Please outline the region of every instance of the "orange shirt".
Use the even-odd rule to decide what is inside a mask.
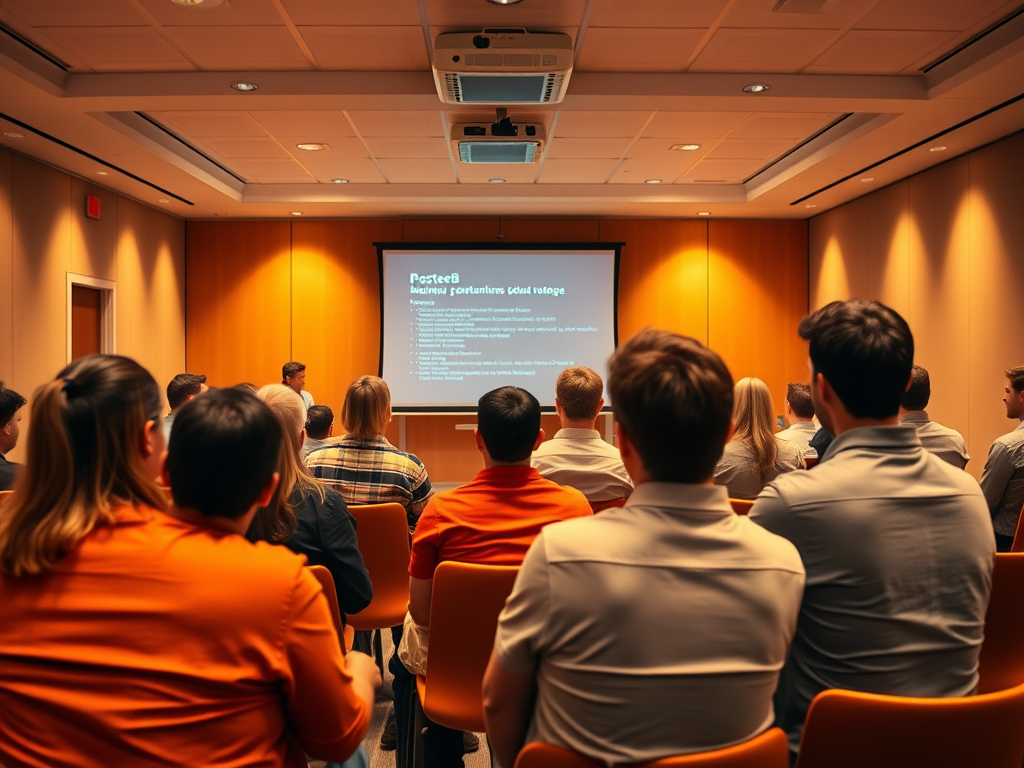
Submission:
[[[551,523],[592,514],[591,507],[582,493],[575,489],[558,485],[540,476],[536,469],[526,466],[498,466],[482,469],[473,480],[451,491],[432,495],[418,523],[413,537],[410,567],[412,577],[423,580],[431,579],[438,563],[446,560],[487,565],[520,565],[528,549],[542,528]]]
[[[319,583],[304,567],[304,559],[282,547],[250,543],[241,536],[193,525],[148,508],[123,507],[116,511],[116,522],[97,529],[45,576],[20,579],[0,577],[0,762],[7,768],[23,766],[89,768],[178,766],[255,767],[306,766],[302,750],[322,759],[343,760],[356,749],[366,730],[370,712],[354,691]]]

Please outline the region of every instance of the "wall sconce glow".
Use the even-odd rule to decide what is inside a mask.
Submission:
[[[253,83],[243,82],[236,82],[231,84],[231,88],[241,92],[250,92],[254,91],[258,89],[258,85]]]
[[[749,93],[760,93],[768,91],[771,87],[769,85],[762,83],[755,83],[747,85],[742,88],[743,91]]]
[[[298,211],[292,211],[291,210],[290,215],[295,216],[302,216],[304,212]]]
[[[700,149],[700,144],[675,144],[670,147],[670,150],[679,151],[694,151]]]
[[[810,209],[816,208],[817,206],[817,204],[805,204],[805,208]]]
[[[946,151],[948,147],[944,146],[935,146],[930,148],[929,149],[930,152],[939,152]]]
[[[873,177],[863,177],[859,180],[863,183],[873,182],[876,179]]]
[[[488,182],[494,184],[502,184],[506,182],[506,180],[502,178],[492,178],[488,180]]]
[[[712,212],[703,211],[697,212],[698,217],[699,216],[710,216]]]
[[[9,138],[16,139],[24,138],[24,134],[17,132],[4,132],[4,136]]]
[[[644,181],[647,184],[660,184],[664,181],[661,179],[648,179]]]
[[[345,184],[349,183],[349,179],[339,178],[334,178],[336,179],[331,179],[331,183],[336,184]]]
[[[301,143],[296,145],[299,149],[307,151],[320,151],[329,150],[330,146],[325,143]]]
[[[158,197],[157,202],[162,204],[166,204],[170,203],[170,199],[166,198],[159,198]]]

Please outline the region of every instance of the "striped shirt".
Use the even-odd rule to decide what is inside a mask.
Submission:
[[[315,477],[324,481],[327,486],[337,491],[348,504],[353,505],[398,502],[406,509],[410,530],[414,527],[432,492],[427,472],[421,461],[414,455],[399,451],[382,435],[362,441],[347,435],[340,440],[314,450],[306,456],[305,462]]]

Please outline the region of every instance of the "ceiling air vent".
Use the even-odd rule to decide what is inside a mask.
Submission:
[[[456,157],[463,163],[486,164],[529,164],[539,160],[545,141],[545,130],[542,124],[513,123],[506,118],[496,123],[459,123],[452,127],[451,138]]]

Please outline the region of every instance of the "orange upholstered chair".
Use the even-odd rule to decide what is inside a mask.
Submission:
[[[625,506],[626,498],[619,498],[598,502],[590,502],[591,509],[595,513],[608,509],[621,507]]]
[[[810,469],[817,465],[819,461],[819,457],[815,456],[811,457],[805,457],[805,468],[809,470]]]
[[[329,570],[325,566],[317,565],[312,565],[307,567],[317,579],[321,585],[329,606],[334,627],[339,637],[343,654],[352,647],[352,642],[354,638],[354,630],[349,626],[345,626],[342,621],[336,589],[333,578]]]
[[[635,765],[631,768],[788,768],[788,744],[785,734],[779,728],[773,728],[744,743],[712,751],[668,757]],[[603,768],[604,764],[564,748],[535,742],[525,746],[516,760],[515,768]]]
[[[729,500],[736,514],[741,515],[747,515],[753,505],[754,501],[752,500],[736,499],[730,498]]]
[[[1022,507],[1021,514],[1018,518],[1018,523],[1015,532],[1014,540],[1013,540],[1010,551],[1013,553],[1024,552],[1024,532],[1022,529],[1020,517],[1024,515],[1024,507]]]
[[[1004,691],[960,698],[923,698],[890,696],[829,689],[819,694],[811,704],[804,726],[797,768],[935,768],[940,766],[980,768],[1019,768],[1024,751],[1024,690],[1024,685]]]
[[[992,580],[992,592],[986,615],[983,644],[980,652],[978,693],[987,693],[1007,689],[1024,683],[1024,553],[997,553]]]

